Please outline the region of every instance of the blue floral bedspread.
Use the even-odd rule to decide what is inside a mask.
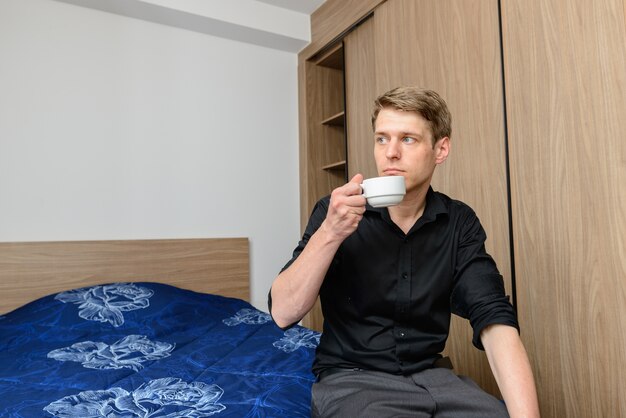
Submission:
[[[7,417],[119,418],[150,417],[186,418],[209,417],[310,417],[310,390],[314,379],[311,369],[315,348],[319,342],[319,333],[297,326],[285,332],[273,324],[269,316],[242,300],[197,293],[158,283],[116,283],[68,291],[40,299],[0,317],[0,417]]]

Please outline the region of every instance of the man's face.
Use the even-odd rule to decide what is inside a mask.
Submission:
[[[427,121],[419,113],[401,111],[390,108],[384,108],[379,112],[375,125],[375,143],[374,154],[379,176],[400,175],[405,177],[407,193],[429,186],[435,167],[446,159],[449,149],[449,138],[443,138],[437,141],[433,148],[432,133]]]

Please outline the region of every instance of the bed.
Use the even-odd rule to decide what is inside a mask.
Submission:
[[[310,369],[320,334],[299,325],[285,332],[275,326],[269,315],[249,305],[249,271],[248,240],[244,238],[214,239],[16,243],[0,243],[0,417],[194,417],[310,417],[310,389],[314,379]]]

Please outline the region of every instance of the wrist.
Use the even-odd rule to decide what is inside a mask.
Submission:
[[[336,232],[334,228],[330,225],[327,219],[323,221],[320,227],[317,231],[315,235],[319,235],[318,236],[320,243],[326,246],[336,247],[338,248],[345,238]]]

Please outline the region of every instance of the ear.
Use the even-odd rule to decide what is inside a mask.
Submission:
[[[436,164],[441,164],[446,161],[449,154],[451,145],[449,137],[444,137],[440,139],[435,143],[435,160]]]

